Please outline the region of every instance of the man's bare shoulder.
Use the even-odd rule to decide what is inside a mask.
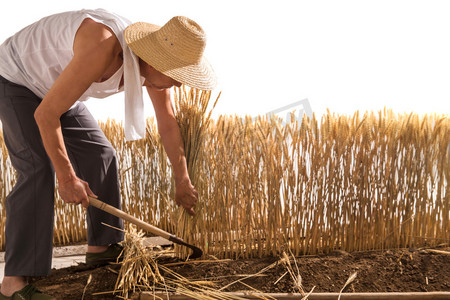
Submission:
[[[91,51],[91,50],[100,48],[101,50],[116,53],[122,50],[120,43],[111,28],[101,23],[99,23],[87,17],[81,24],[75,36],[74,43],[74,52],[85,50]]]

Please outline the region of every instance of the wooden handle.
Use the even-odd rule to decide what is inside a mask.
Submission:
[[[177,237],[167,232],[149,224],[142,221],[122,211],[95,198],[89,197],[90,205],[100,209],[122,219],[134,224],[140,228],[141,228],[156,235],[160,236],[169,240]]]

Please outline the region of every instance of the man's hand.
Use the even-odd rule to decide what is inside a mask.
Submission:
[[[176,192],[175,199],[176,203],[186,209],[186,210],[189,214],[194,215],[195,213],[193,209],[198,199],[198,193],[193,186],[188,178],[187,178],[177,181],[176,181]]]
[[[83,207],[87,208],[89,205],[89,201],[88,196],[96,198],[98,197],[90,190],[88,183],[76,177],[70,180],[63,182],[58,182],[58,191],[61,198],[67,203],[72,203],[79,204],[81,203]]]

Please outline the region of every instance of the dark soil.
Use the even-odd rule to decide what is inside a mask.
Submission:
[[[351,274],[357,271],[357,277],[343,292],[413,292],[450,291],[450,255],[423,250],[400,249],[396,250],[349,253],[337,251],[328,255],[306,256],[296,258],[305,291],[309,291],[315,286],[314,292],[339,292]],[[93,269],[83,265],[56,270],[48,277],[36,279],[34,283],[39,289],[60,299],[81,299],[89,276],[92,275],[92,281],[86,288],[84,299],[115,299],[112,294],[93,295],[102,292],[113,291],[117,276],[113,271],[119,271],[120,265],[112,265]],[[170,266],[171,270],[191,280],[208,280],[216,282],[218,286],[222,287],[242,277],[238,275],[255,274],[272,264],[281,258],[271,258],[234,260],[211,262],[200,262]],[[288,273],[283,277],[287,270],[284,264],[279,264],[260,275],[243,280],[246,284],[262,292],[284,293],[295,292],[294,282]],[[249,286],[237,283],[230,286],[226,291],[238,291],[249,290]],[[163,258],[158,262],[162,264],[177,262],[177,258]],[[450,248],[440,248],[439,251],[450,251]]]

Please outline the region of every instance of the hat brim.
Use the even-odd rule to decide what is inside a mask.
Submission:
[[[217,84],[217,80],[214,71],[212,67],[204,56],[198,64],[188,64],[171,55],[165,51],[154,33],[160,29],[160,26],[143,22],[138,22],[130,25],[125,29],[124,34],[125,41],[132,51],[145,62],[160,72],[185,85],[204,90],[213,90]]]

